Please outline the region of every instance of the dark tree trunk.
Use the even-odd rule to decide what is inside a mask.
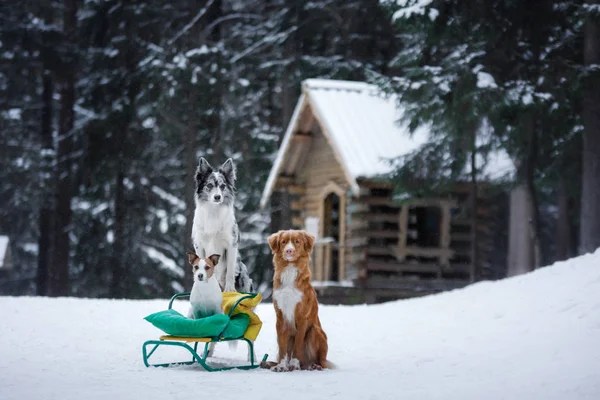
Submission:
[[[52,159],[48,152],[53,149],[52,131],[53,109],[53,97],[54,89],[53,80],[50,71],[45,68],[43,77],[42,108],[41,128],[40,130],[43,149],[47,151],[42,155],[43,169],[42,185],[44,190],[41,201],[42,203],[39,213],[38,263],[36,280],[37,294],[41,296],[47,295],[48,291],[48,277],[53,235],[52,230],[53,226],[52,221],[53,191],[51,187],[51,179],[48,178],[51,172],[51,165]]]
[[[125,234],[124,230],[125,226],[125,197],[124,176],[122,162],[118,160],[118,171],[115,184],[114,213],[115,217],[114,226],[114,239],[112,268],[112,278],[110,290],[111,297],[116,298],[120,298],[124,296],[123,292],[124,288],[125,273],[124,266],[124,246]]]
[[[186,222],[183,234],[183,242],[185,251],[195,251],[191,238],[195,205],[194,197],[196,185],[195,174],[197,164],[196,157],[196,134],[195,127],[190,123],[189,128],[185,131],[184,156],[185,184],[184,195],[186,210]],[[192,271],[191,267],[188,263],[188,259],[185,253],[183,258],[184,272],[184,277],[183,286],[186,291],[190,290],[193,282],[192,277]]]
[[[477,151],[476,150],[476,132],[474,132],[472,142],[471,161],[471,203],[470,205],[471,211],[471,265],[470,278],[471,282],[475,282],[478,278],[478,235],[477,227],[478,221],[477,215],[478,201],[477,169],[476,160]]]
[[[580,226],[580,244],[579,253],[582,254],[595,251],[600,245],[600,74],[596,70],[584,86],[583,109],[584,132],[583,137],[583,160]],[[584,51],[584,61],[587,66],[600,64],[600,16],[588,16],[585,24]],[[587,0],[586,3],[592,5],[600,5],[600,0]]]
[[[557,200],[558,214],[556,230],[556,244],[555,261],[565,260],[571,256],[572,237],[571,232],[571,225],[569,219],[569,196],[564,179],[560,177],[557,190]]]
[[[533,262],[532,269],[540,268],[542,262],[540,238],[539,207],[534,179],[535,169],[537,164],[538,146],[538,135],[535,122],[535,115],[533,111],[530,111],[526,121],[526,130],[529,138],[528,143],[525,167],[525,180],[528,196],[529,206],[531,210],[531,219],[529,224],[530,228],[530,233],[533,246]]]
[[[73,133],[74,121],[75,85],[75,68],[72,61],[69,63],[69,70],[65,72],[60,85],[61,108],[59,118],[58,141],[56,167],[56,174],[57,184],[56,189],[54,246],[52,262],[49,266],[49,289],[48,294],[52,296],[65,296],[69,294],[69,234],[72,214],[71,203],[73,191],[72,168]],[[75,56],[72,45],[69,41],[76,41],[76,19],[77,9],[75,0],[64,0],[64,9],[63,26],[64,36],[67,41],[66,45],[70,48],[69,54],[73,60]]]

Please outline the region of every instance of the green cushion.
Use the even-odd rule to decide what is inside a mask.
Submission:
[[[227,315],[219,314],[208,317],[197,319],[189,319],[173,309],[169,309],[152,314],[144,318],[156,327],[169,335],[187,337],[216,337],[224,330],[223,338],[234,339],[243,336],[249,324],[249,316],[245,314],[239,314],[234,316],[230,319]]]

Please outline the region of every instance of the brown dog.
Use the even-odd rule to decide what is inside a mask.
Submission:
[[[289,371],[297,369],[306,369],[317,370],[334,367],[331,363],[326,360],[328,350],[327,337],[321,326],[318,314],[318,305],[316,293],[310,282],[309,260],[316,239],[305,231],[289,230],[272,234],[268,239],[269,245],[274,255],[273,260],[274,267],[273,290],[273,297],[276,314],[276,326],[279,350],[278,363],[265,363],[262,367],[269,367],[274,371]]]

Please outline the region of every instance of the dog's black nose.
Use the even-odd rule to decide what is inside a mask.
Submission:
[[[202,275],[198,275],[198,279],[199,281],[203,281],[203,276]]]
[[[217,202],[218,201],[221,199],[221,196],[219,195],[215,195],[214,198]]]

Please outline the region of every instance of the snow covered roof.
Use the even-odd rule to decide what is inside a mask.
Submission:
[[[260,205],[264,207],[274,189],[278,176],[285,170],[284,161],[290,153],[294,135],[299,131],[304,111],[309,108],[345,173],[349,184],[355,195],[359,193],[358,178],[370,178],[391,172],[393,168],[387,160],[415,151],[428,141],[429,133],[425,127],[417,129],[412,135],[407,124],[400,122],[402,115],[394,96],[384,96],[377,86],[361,82],[319,79],[308,79],[303,82],[302,91],[280,147],[263,192]],[[515,168],[512,162],[505,152],[499,152],[489,155],[484,174],[497,177]]]
[[[397,122],[401,117],[394,96],[384,97],[376,86],[361,82],[318,79],[308,79],[302,83],[302,93],[288,127],[268,179],[261,201],[261,206],[265,205],[274,187],[285,156],[291,143],[291,139],[297,128],[302,111],[309,105],[316,119],[320,124],[324,135],[331,146],[345,172],[352,190],[358,195],[357,178],[370,177],[391,172],[392,168],[386,160],[413,151],[426,142],[427,134],[426,130],[419,130],[411,135],[407,126]]]
[[[8,236],[0,235],[0,269],[11,269],[12,265],[10,257],[9,240]]]

